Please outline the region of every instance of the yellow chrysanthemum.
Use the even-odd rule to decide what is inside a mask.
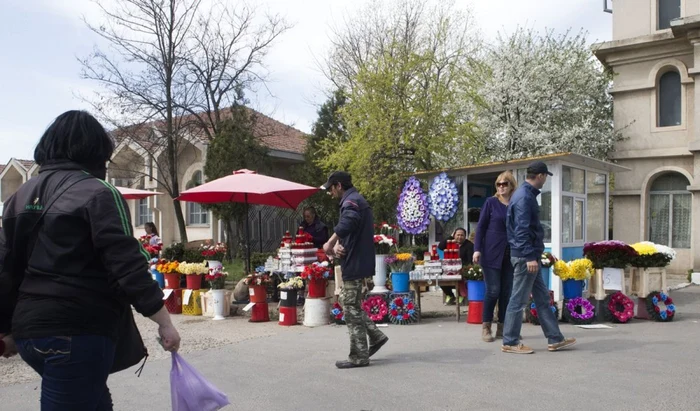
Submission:
[[[632,248],[636,250],[638,254],[643,255],[648,255],[657,253],[657,249],[656,248],[652,243],[647,242],[643,242],[641,243],[637,243],[632,245]]]
[[[414,256],[410,253],[398,253],[400,254],[396,254],[396,256],[397,260],[402,261],[408,261],[412,259],[413,257]]]
[[[581,259],[574,260],[568,263],[569,267],[569,273],[573,280],[584,280],[590,278],[593,273],[593,265],[591,261],[585,258]]]
[[[569,267],[565,261],[559,260],[554,264],[553,268],[554,274],[558,276],[563,280],[565,280],[569,279]]]

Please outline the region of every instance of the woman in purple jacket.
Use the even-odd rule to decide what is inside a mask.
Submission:
[[[500,174],[496,180],[496,195],[487,199],[482,209],[476,231],[473,263],[481,265],[483,270],[486,290],[484,301],[482,323],[482,339],[487,342],[494,342],[491,327],[495,307],[498,300],[498,320],[496,338],[502,338],[503,332],[503,325],[513,283],[513,268],[510,262],[510,252],[507,239],[506,226],[506,213],[508,202],[517,185],[516,181],[511,172],[506,171]]]

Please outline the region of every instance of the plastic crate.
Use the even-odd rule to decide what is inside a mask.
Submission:
[[[170,290],[172,289],[163,290],[165,296],[164,300],[167,311],[171,314],[182,314],[182,290],[180,289]]]
[[[202,307],[202,290],[182,290],[182,313],[185,315],[199,316],[203,314]]]

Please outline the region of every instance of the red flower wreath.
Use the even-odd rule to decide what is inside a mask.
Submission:
[[[608,321],[619,323],[627,323],[634,315],[634,302],[628,297],[619,291],[605,297],[602,308],[604,318]]]
[[[367,298],[362,304],[362,308],[373,322],[380,322],[384,320],[388,313],[388,306],[382,295],[375,295]]]

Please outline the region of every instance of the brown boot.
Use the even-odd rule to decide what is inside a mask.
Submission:
[[[503,323],[497,323],[497,328],[495,338],[500,339],[504,338],[503,337]]]
[[[492,342],[494,341],[494,337],[492,336],[491,325],[493,323],[487,322],[489,323],[482,323],[482,340],[486,342]]]

